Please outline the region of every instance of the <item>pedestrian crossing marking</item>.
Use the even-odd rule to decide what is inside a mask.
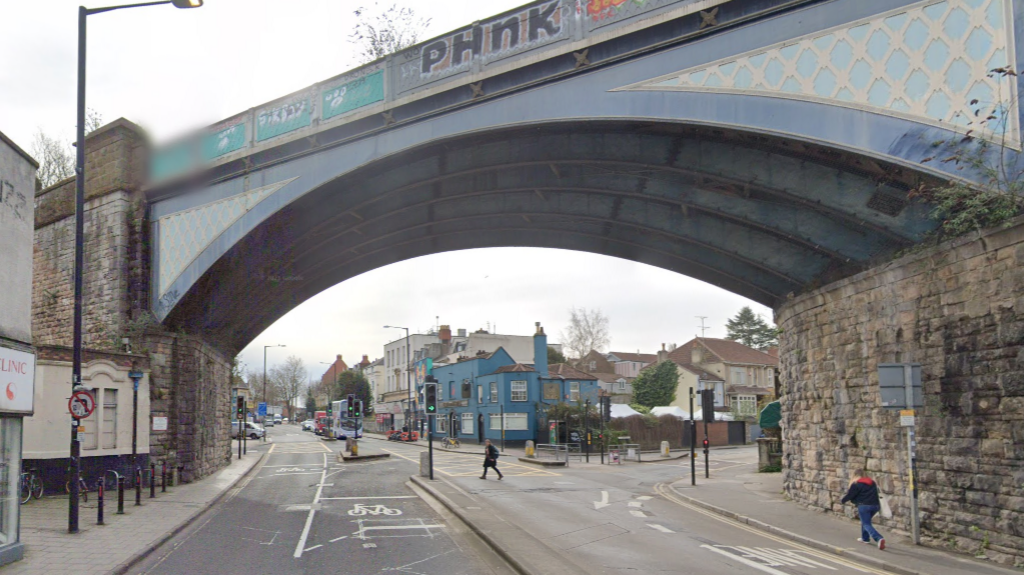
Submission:
[[[298,443],[275,443],[270,452],[274,454],[298,454],[313,453],[318,454],[326,452],[331,453],[333,452],[321,443],[304,442]]]

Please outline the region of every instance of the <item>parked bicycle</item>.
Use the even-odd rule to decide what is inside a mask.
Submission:
[[[88,502],[88,495],[89,489],[87,483],[83,477],[79,474],[79,497],[81,502]],[[70,494],[70,480],[65,483],[66,493]]]
[[[442,447],[446,449],[457,449],[461,448],[461,443],[459,439],[455,437],[445,437],[442,443]]]
[[[25,504],[32,498],[41,499],[44,490],[42,480],[38,473],[37,469],[33,468],[20,474],[21,490],[21,503]]]

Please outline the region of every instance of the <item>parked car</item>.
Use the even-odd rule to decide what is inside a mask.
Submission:
[[[274,419],[269,417],[268,418],[267,417],[263,423],[264,428],[265,427],[273,427],[274,425]]]
[[[263,437],[265,433],[265,430],[257,424],[250,422],[246,422],[246,430],[245,435],[252,439],[257,439]],[[232,429],[231,438],[238,438],[239,423],[238,421],[232,421]]]
[[[285,417],[281,419],[281,423],[283,423],[285,424],[289,422],[289,418]]]
[[[302,423],[302,430],[305,431],[314,431],[315,427],[315,423],[311,420],[307,420]]]

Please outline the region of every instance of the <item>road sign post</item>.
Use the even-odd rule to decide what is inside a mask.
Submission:
[[[428,457],[429,479],[434,480],[433,465],[433,439],[432,435],[436,420],[435,417],[437,410],[437,386],[436,379],[431,375],[424,376],[424,409],[427,416]]]
[[[695,454],[696,440],[695,438],[696,430],[694,410],[694,390],[691,386],[689,395],[690,420],[690,436],[691,458],[691,485],[696,486]]]
[[[908,463],[908,485],[910,490],[911,524],[912,541],[916,545],[920,544],[919,494],[916,479],[916,467],[915,408],[923,407],[923,393],[920,364],[903,363],[899,364],[878,364],[879,391],[883,408],[900,410],[900,425],[906,429],[906,439]]]

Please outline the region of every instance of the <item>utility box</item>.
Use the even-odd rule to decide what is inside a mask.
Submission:
[[[921,369],[921,364],[878,364],[879,389],[882,407],[889,409],[909,409],[917,407],[923,407],[923,399]],[[904,369],[905,365],[910,367],[913,405],[907,405],[906,398]]]
[[[670,445],[668,441],[662,441],[660,445],[660,451],[662,457],[670,457]]]

